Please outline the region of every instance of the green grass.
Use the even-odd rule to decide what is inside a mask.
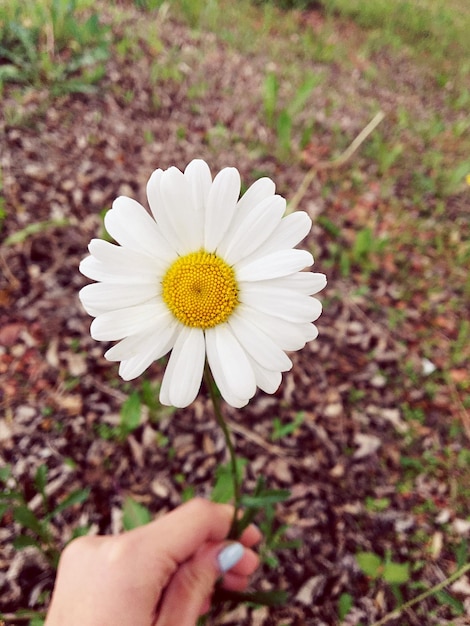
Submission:
[[[470,26],[470,13],[467,0],[395,0],[391,2],[387,0],[374,0],[374,2],[364,2],[364,0],[322,0],[321,4],[328,10],[354,19],[360,26],[370,29],[380,29],[381,36],[394,36],[397,42],[403,43],[430,53],[434,56],[441,57],[460,48],[468,53],[470,52],[470,41],[468,37]]]
[[[436,58],[443,58],[460,50],[468,55],[470,51],[470,40],[468,36],[470,29],[470,10],[466,0],[387,0],[366,1],[362,0],[322,0],[315,2],[311,0],[265,0],[285,9],[295,8],[300,9],[312,8],[317,10],[319,5],[330,14],[351,18],[360,26],[377,32],[382,43],[391,44],[396,47],[403,45],[429,53]],[[258,4],[262,4],[263,0],[258,0]]]
[[[93,3],[88,0],[41,0],[31,3],[25,3],[20,0],[0,0],[0,89],[7,83],[12,83],[39,88],[46,86],[54,96],[70,92],[87,92],[93,90],[93,85],[101,79],[104,74],[104,62],[108,57],[108,29],[101,24],[98,14],[91,9]]]
[[[360,45],[355,41],[357,34],[349,29],[347,37],[356,47],[354,53],[369,58],[375,53],[379,53],[388,48],[392,53],[422,61],[422,68],[428,67],[437,86],[446,89],[455,107],[462,110],[469,106],[470,92],[468,77],[470,73],[470,8],[467,0],[318,0],[257,0],[257,4],[267,6],[276,5],[285,9],[295,8],[299,9],[312,8],[321,11],[326,18],[320,31],[315,33],[315,40],[319,41],[321,47],[326,48],[329,18],[341,18],[345,24],[352,20],[366,35]],[[381,77],[370,65],[365,72],[372,81]],[[343,40],[336,43],[336,55],[340,56],[347,46]],[[290,13],[284,12],[282,18]]]

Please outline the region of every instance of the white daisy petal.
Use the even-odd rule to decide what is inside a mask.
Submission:
[[[275,194],[275,185],[273,181],[267,177],[263,177],[254,182],[247,190],[240,199],[237,204],[236,211],[237,219],[242,220],[261,202]]]
[[[255,324],[260,330],[268,335],[283,351],[291,351],[303,348],[313,333],[309,327],[314,325],[307,323],[294,323],[262,312],[244,304],[240,306],[240,313],[253,324]]]
[[[215,251],[228,229],[233,218],[240,191],[241,182],[239,172],[234,168],[225,168],[218,173],[213,182],[209,192],[207,203],[205,219],[204,242],[204,247],[206,251],[211,252]]]
[[[294,323],[304,323],[313,321],[318,318],[321,313],[322,307],[320,301],[314,298],[299,294],[292,290],[269,288],[263,288],[262,282],[246,284],[240,294],[240,301],[250,306],[259,311],[266,313]]]
[[[227,403],[231,406],[235,408],[242,408],[247,405],[250,399],[242,399],[235,396],[231,393],[230,389],[223,390],[223,387],[220,387],[219,390],[222,396]]]
[[[225,382],[231,394],[238,398],[245,398],[250,399],[254,394],[256,390],[256,381],[253,370],[250,364],[245,351],[236,338],[227,324],[223,324],[207,330],[206,337],[207,358],[217,385],[219,379]],[[214,359],[214,351],[220,358]]]
[[[194,206],[197,212],[204,213],[208,198],[212,182],[212,178],[209,166],[202,159],[193,159],[187,166],[184,172],[184,175],[189,182],[193,199]]]
[[[234,335],[246,352],[262,367],[268,370],[288,371],[292,366],[292,362],[281,348],[267,335],[257,326],[250,322],[249,317],[235,312],[228,321],[228,323]]]
[[[146,329],[135,334],[128,336],[117,343],[105,352],[105,358],[110,361],[118,361],[129,360],[150,349],[154,349],[158,351],[158,347],[166,345],[169,338],[173,338],[173,343],[170,341],[170,348],[160,353],[154,360],[158,359],[170,350],[174,342],[174,336],[177,329],[177,323],[174,319],[173,324],[157,326],[151,333]]]
[[[168,219],[178,237],[178,242],[177,251],[183,255],[194,251],[200,249],[202,245],[203,227],[203,221],[204,213],[197,211],[194,202],[194,195],[187,177],[175,167],[171,167],[162,174],[160,185],[160,191]]]
[[[156,274],[152,269],[138,264],[138,268],[132,263],[126,265],[122,263],[114,265],[102,263],[92,256],[88,256],[80,262],[79,271],[88,278],[110,284],[118,284],[127,285],[136,283],[143,284],[147,284],[151,282],[158,282],[158,277],[160,273]]]
[[[262,178],[255,182],[251,186],[240,199],[237,203],[234,216],[231,224],[224,237],[219,244],[217,250],[224,258],[229,246],[232,247],[231,241],[234,234],[238,232],[241,226],[250,215],[258,206],[259,204],[263,203],[265,209],[270,206],[270,202],[273,198],[275,190],[274,182],[268,178]],[[250,238],[255,233],[250,232]],[[285,199],[284,201],[284,211],[285,209]],[[274,229],[277,224],[273,224]]]
[[[260,281],[289,275],[299,271],[313,264],[313,257],[308,251],[302,250],[292,249],[278,251],[248,262],[242,261],[235,266],[237,278],[240,282],[246,281],[249,282]]]
[[[163,303],[158,302],[156,298],[153,302],[143,304],[123,309],[120,309],[104,313],[95,318],[91,325],[90,332],[92,337],[97,340],[106,341],[118,340],[141,331],[168,323],[172,320],[170,313]]]
[[[259,388],[266,393],[271,394],[275,393],[281,384],[282,378],[281,372],[269,370],[262,367],[253,359],[250,356],[249,359],[256,377],[256,383]]]
[[[276,251],[289,249],[295,247],[310,231],[312,222],[309,216],[304,212],[295,212],[283,218],[280,223],[272,234],[251,256],[253,258],[258,258]],[[249,262],[249,258],[244,260]]]
[[[211,359],[207,356],[211,371],[215,380],[215,376],[214,372],[217,372],[217,376],[216,383],[221,395],[230,406],[237,408],[241,408],[249,402],[249,398],[239,398],[233,394],[225,377],[224,369],[223,369],[221,361],[221,355],[218,353],[212,337],[207,338],[207,333],[206,335],[206,349],[207,355],[211,352]]]
[[[141,304],[154,298],[160,290],[155,284],[132,284],[128,285],[118,284],[102,284],[97,283],[84,286],[79,293],[79,297],[83,306],[88,313],[94,316],[107,311],[129,307],[137,304]]]
[[[279,196],[272,196],[262,201],[249,212],[241,223],[234,220],[234,224],[226,236],[217,249],[217,253],[220,254],[229,265],[233,265],[248,256],[266,241],[279,224],[285,211],[286,204],[285,199]],[[237,228],[233,228],[236,224]]]
[[[89,246],[89,250],[92,256],[100,262],[107,268],[114,271],[133,271],[142,275],[144,274],[149,277],[154,277],[160,273],[163,267],[167,267],[167,263],[143,253],[115,245],[107,241],[96,239],[91,239]]]
[[[302,325],[306,338],[306,342],[310,342],[318,337],[318,329],[313,323],[310,323]]]
[[[124,283],[126,279],[121,277],[120,272],[116,271],[112,272],[107,271],[103,264],[93,257],[94,256],[89,255],[82,260],[79,265],[79,271],[88,278],[95,280],[100,280],[100,281],[108,279],[110,283],[114,278],[116,283]]]
[[[149,345],[147,346],[147,350],[129,359],[121,361],[118,370],[119,374],[123,380],[128,381],[133,380],[142,374],[155,360],[155,359]]]
[[[161,231],[163,236],[176,251],[180,243],[180,238],[175,231],[164,204],[161,192],[161,181],[164,173],[162,169],[157,169],[152,174],[147,184],[147,196],[150,208],[155,220]]]
[[[303,272],[301,271],[290,275],[278,278],[267,280],[263,282],[264,286],[286,289],[292,289],[300,293],[307,295],[314,295],[323,289],[327,285],[326,277],[323,273]]]
[[[127,347],[128,356],[121,359],[114,356],[119,352],[112,353],[113,347],[104,355],[109,361],[121,360],[119,371],[120,376],[126,381],[133,380],[141,374],[154,362],[166,354],[173,346],[175,340],[177,325],[175,324],[163,327],[159,332],[140,334],[136,336],[129,337],[121,341],[115,348],[120,348],[121,353],[125,353]],[[109,358],[110,353],[114,358]]]
[[[175,258],[175,250],[162,235],[156,223],[142,206],[133,199],[122,196],[113,201],[113,208],[106,213],[104,220],[105,226],[109,234],[121,245],[138,252],[142,252],[169,262]]]
[[[277,230],[273,235],[269,243],[269,248],[273,250],[277,249],[294,247],[300,243],[307,235],[310,231],[312,224],[311,218],[309,217],[307,213],[298,211],[285,217],[282,221]]]
[[[201,384],[205,359],[205,347],[204,334],[201,329],[187,327],[181,329],[172,350],[164,375],[160,392],[160,401],[164,404],[183,408],[187,406],[195,399]]]

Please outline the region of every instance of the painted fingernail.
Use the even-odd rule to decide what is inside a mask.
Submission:
[[[217,558],[220,571],[224,573],[231,569],[233,567],[240,561],[243,556],[244,552],[244,547],[241,543],[233,542],[222,549]]]

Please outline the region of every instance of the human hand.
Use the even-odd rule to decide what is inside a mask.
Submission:
[[[250,548],[260,541],[261,533],[253,525],[246,529],[237,543],[226,541],[233,515],[233,507],[196,498],[149,524],[117,536],[83,537],[74,540],[65,549],[60,560],[55,587],[45,626],[186,626],[194,626],[199,616],[208,610],[215,582],[223,575],[222,584],[227,589],[240,592],[246,589],[249,577],[256,569],[259,563],[258,557]]]

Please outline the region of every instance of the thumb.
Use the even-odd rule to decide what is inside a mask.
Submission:
[[[237,564],[242,558],[244,554],[244,546],[236,541],[228,544],[204,546],[194,554],[192,558],[181,565],[171,579],[165,591],[155,624],[155,626],[173,626],[176,622],[180,626],[194,626],[212,592],[218,578]]]

